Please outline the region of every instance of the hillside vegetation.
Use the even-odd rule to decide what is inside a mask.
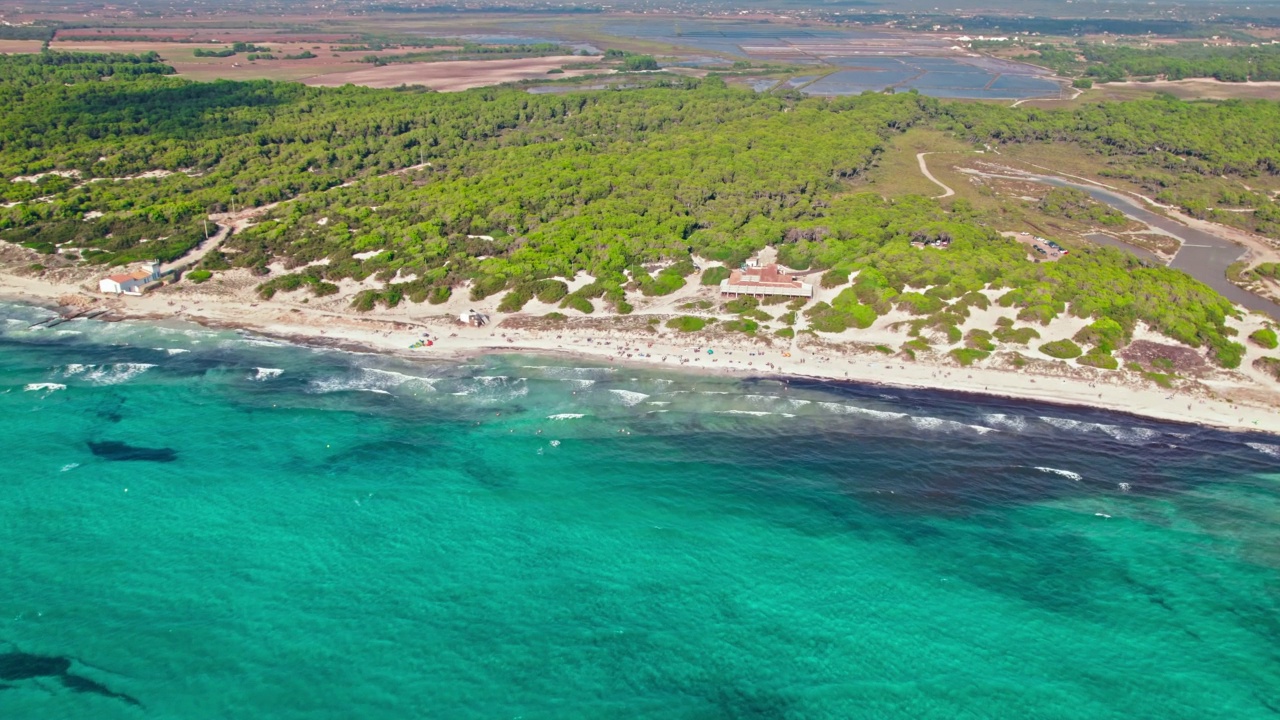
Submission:
[[[888,198],[852,191],[851,181],[870,168],[895,136],[913,126],[935,126],[979,143],[1072,142],[1096,154],[1126,155],[1138,162],[1175,152],[1192,159],[1194,172],[1244,175],[1275,172],[1280,119],[1272,104],[1139,102],[1062,112],[944,103],[911,93],[823,100],[759,94],[728,88],[719,80],[670,79],[664,86],[620,92],[536,96],[513,89],[486,89],[454,94],[255,82],[195,83],[176,78],[154,57],[45,55],[0,58],[0,172],[6,179],[57,171],[79,174],[0,183],[0,237],[51,253],[75,252],[86,261],[117,264],[149,256],[177,258],[199,243],[206,213],[284,202],[204,259],[204,271],[246,267],[263,277],[262,295],[300,289],[329,294],[338,280],[376,278],[384,283],[356,298],[357,308],[444,300],[463,286],[474,299],[512,290],[511,308],[538,296],[587,313],[602,307],[628,313],[627,290],[660,296],[696,280],[692,254],[733,265],[771,243],[789,267],[826,269],[857,279],[821,316],[832,327],[863,327],[894,307],[917,315],[916,327],[951,331],[990,288],[1023,321],[1046,322],[1063,313],[1114,321],[1126,334],[1141,320],[1183,343],[1213,348],[1220,363],[1233,367],[1243,350],[1224,323],[1232,306],[1215,292],[1179,271],[1141,266],[1133,257],[1104,248],[1086,249],[1049,265],[1029,262],[1023,248],[995,232],[998,221],[957,200],[947,205],[919,196]],[[595,280],[569,294],[563,283],[581,272]],[[910,245],[929,238],[950,240],[946,251]],[[164,177],[136,177],[155,169],[174,173]]]

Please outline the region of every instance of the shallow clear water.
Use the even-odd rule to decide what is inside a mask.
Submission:
[[[33,655],[66,658],[69,666],[53,674],[0,680],[0,718],[190,718],[633,718],[1275,717],[1280,679],[1280,439],[1144,421],[1114,414],[935,393],[667,374],[524,356],[490,357],[462,367],[307,349],[197,327],[73,322],[45,331],[24,329],[44,310],[0,305],[0,436],[9,450],[0,479],[0,677]]]

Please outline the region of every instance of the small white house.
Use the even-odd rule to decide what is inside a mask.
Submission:
[[[159,279],[160,262],[154,261],[144,270],[139,270],[132,273],[110,275],[100,280],[99,287],[101,292],[108,293],[134,295],[142,295],[144,286]]]

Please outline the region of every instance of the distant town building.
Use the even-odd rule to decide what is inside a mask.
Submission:
[[[152,261],[145,269],[136,271],[132,273],[110,275],[100,280],[99,285],[100,291],[106,293],[134,295],[142,295],[149,284],[160,281],[160,261]]]
[[[775,295],[810,298],[813,296],[813,286],[800,281],[797,277],[782,269],[775,263],[764,265],[753,259],[748,261],[743,267],[732,271],[730,277],[720,283],[721,295],[749,295],[756,296]]]

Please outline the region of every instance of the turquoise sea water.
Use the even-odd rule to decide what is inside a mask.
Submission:
[[[0,633],[0,718],[1266,718],[1280,715],[1280,438],[1227,433],[1091,411],[933,393],[656,373],[529,356],[488,357],[462,367],[301,348],[193,326],[74,322],[44,331],[25,328],[48,311],[0,305]]]

